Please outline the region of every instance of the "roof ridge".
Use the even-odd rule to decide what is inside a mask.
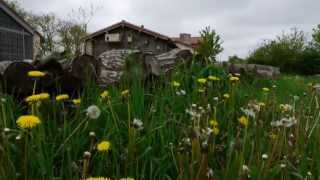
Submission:
[[[152,35],[165,40],[171,40],[171,38],[170,37],[157,32],[151,30],[146,28],[142,25],[143,26],[139,26],[125,20],[121,20],[121,21],[107,27],[94,32],[85,37],[85,39],[90,39],[103,33],[108,30],[110,30],[122,25],[126,26],[130,28],[130,27],[136,30],[141,31],[142,31],[147,34]]]

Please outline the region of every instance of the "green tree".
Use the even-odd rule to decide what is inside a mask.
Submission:
[[[313,30],[312,36],[312,40],[310,44],[311,48],[312,48],[317,51],[320,52],[320,24],[316,26]]]
[[[284,33],[280,36],[277,36],[276,39],[264,41],[261,45],[250,54],[248,58],[248,62],[258,64],[270,65],[278,67],[284,72],[296,72],[297,68],[296,64],[300,59],[303,54],[306,47],[306,40],[304,32],[294,28],[288,33]]]
[[[71,22],[67,21],[61,21],[59,25],[58,33],[60,38],[59,45],[60,43],[60,46],[64,47],[66,58],[72,59],[73,58],[78,54],[80,54],[81,48],[82,38],[86,36],[87,34],[86,30],[84,25],[75,24]]]
[[[201,59],[203,61],[207,64],[211,62],[215,62],[216,60],[216,56],[223,51],[222,42],[221,38],[220,37],[215,31],[216,30],[211,30],[211,28],[209,27],[207,27],[200,32],[201,38],[201,40],[199,46],[196,51],[198,52],[197,58]]]

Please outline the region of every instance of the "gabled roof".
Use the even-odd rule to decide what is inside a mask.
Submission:
[[[0,9],[3,9],[5,13],[6,13],[11,17],[19,24],[24,28],[30,33],[34,35],[34,34],[38,34],[41,38],[42,37],[40,33],[38,32],[31,26],[16,12],[10,7],[7,4],[4,0],[0,0]]]
[[[167,36],[161,34],[145,28],[142,26],[138,26],[123,20],[122,21],[110,26],[93,33],[89,35],[84,38],[86,40],[91,39],[97,36],[107,32],[114,29],[121,27],[125,27],[141,32],[157,38],[162,39],[167,41],[171,41],[171,38]]]
[[[185,39],[184,39],[177,37],[173,37],[175,38],[171,38],[174,42],[189,46],[189,47],[196,48],[199,44],[201,40],[201,37],[192,37]]]

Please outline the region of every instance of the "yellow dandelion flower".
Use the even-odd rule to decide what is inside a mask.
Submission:
[[[243,116],[241,116],[238,120],[240,124],[246,128],[248,127],[249,123],[249,119],[247,117]]]
[[[172,84],[172,86],[177,88],[181,86],[181,84],[179,82],[175,81],[173,81]]]
[[[104,91],[100,94],[100,96],[102,99],[106,99],[109,98],[110,94],[109,95],[109,91],[106,90]]]
[[[40,100],[46,100],[50,98],[50,95],[47,93],[40,93],[39,95],[38,93]]]
[[[110,178],[106,177],[88,177],[90,178],[86,178],[86,180],[112,180]]]
[[[35,127],[41,123],[40,119],[36,116],[32,115],[22,115],[24,116],[20,116],[16,122],[19,127],[23,129],[31,129]]]
[[[223,98],[228,99],[230,98],[230,94],[226,93],[224,95],[223,93]]]
[[[129,96],[130,92],[128,89],[126,90],[125,90],[121,92],[121,96],[125,97]]]
[[[109,141],[104,141],[100,142],[97,146],[97,150],[101,152],[108,152],[110,148],[111,144]]]
[[[131,177],[128,177],[124,178],[120,178],[120,180],[133,180],[135,179]]]
[[[28,74],[29,77],[37,78],[45,76],[46,74],[40,71],[29,71]]]
[[[32,95],[30,96],[29,96],[26,98],[25,99],[26,102],[30,103],[34,103],[40,101],[40,99],[41,99],[39,95]]]
[[[79,106],[81,103],[81,99],[79,97],[78,99],[74,99],[72,100],[73,104]]]
[[[218,127],[214,127],[212,128],[212,132],[214,135],[218,135],[220,131]]]
[[[220,81],[220,78],[219,78],[215,76],[208,76],[208,80],[213,81]]]
[[[269,88],[265,87],[261,89],[265,92],[269,92],[271,90]]]
[[[61,94],[61,95],[56,96],[56,101],[61,101],[68,100],[69,99],[69,95],[65,94]]]
[[[196,81],[200,84],[205,84],[207,81],[208,80],[204,78],[200,78]]]
[[[30,103],[34,103],[39,101],[46,100],[50,98],[50,95],[47,93],[42,93],[40,94],[36,94],[29,96],[26,98],[25,99],[26,102]]]
[[[219,125],[217,121],[218,120],[213,119],[215,120],[212,120],[209,122],[211,126],[216,127]]]
[[[235,76],[232,76],[228,79],[232,82],[236,82],[240,80],[240,78]]]

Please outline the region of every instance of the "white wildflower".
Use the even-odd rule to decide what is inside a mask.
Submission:
[[[249,169],[247,165],[242,165],[242,170],[246,172],[247,171],[249,171]]]
[[[86,111],[87,112],[87,116],[91,119],[98,119],[100,117],[101,113],[101,111],[98,106],[94,105],[92,105],[88,107]]]
[[[91,153],[89,151],[85,151],[83,155],[85,158],[90,158],[91,157]]]
[[[255,112],[251,109],[240,108],[242,109],[241,110],[244,114],[253,118],[257,117],[256,116]]]
[[[262,157],[263,161],[264,160],[268,159],[268,155],[267,154],[263,154]]]
[[[8,128],[4,128],[3,131],[6,132],[10,132],[10,129]]]
[[[5,98],[1,98],[1,102],[4,103],[6,102],[6,99]]]
[[[213,99],[214,101],[218,101],[219,99],[219,97],[214,97]]]
[[[281,168],[285,168],[286,166],[286,164],[282,163],[280,165]]]
[[[91,137],[95,137],[96,135],[96,133],[92,131],[89,133],[90,138]]]
[[[271,126],[276,127],[282,127],[280,126],[288,128],[296,124],[297,123],[297,119],[296,121],[295,117],[291,117],[287,118],[287,117],[285,118],[280,119],[282,120],[277,121],[273,121],[271,122]]]
[[[17,135],[19,136],[15,136],[17,137],[15,138],[17,141],[21,139],[21,135]]]
[[[312,174],[309,170],[307,173],[308,176],[312,176]]]
[[[134,118],[133,122],[133,126],[138,130],[142,130],[143,128],[143,123],[140,119]]]

